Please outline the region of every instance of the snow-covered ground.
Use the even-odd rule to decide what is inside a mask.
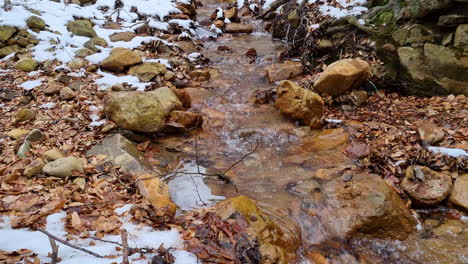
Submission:
[[[156,231],[152,228],[147,226],[141,226],[130,223],[128,216],[121,216],[122,226],[128,233],[128,241],[129,247],[140,248],[148,247],[158,249],[162,243],[166,249],[171,248],[175,248],[171,252],[175,258],[175,264],[195,264],[199,263],[196,256],[186,251],[182,250],[183,246],[183,241],[178,231],[174,229],[163,231]],[[51,260],[48,255],[51,251],[49,240],[46,235],[38,231],[32,231],[24,229],[12,229],[10,225],[10,217],[4,217],[0,223],[0,250],[10,251],[14,251],[22,249],[27,249],[31,250],[38,255],[42,262],[50,262]],[[99,264],[122,263],[122,257],[118,256],[114,258],[98,258],[83,252],[64,245],[57,242],[59,249],[58,257],[62,259],[61,264],[81,264],[85,263]],[[104,256],[116,255],[115,244],[89,239],[75,239],[68,242]],[[64,211],[47,216],[47,222],[46,231],[60,238],[64,238],[67,233],[64,228],[64,224],[63,219],[67,216]],[[141,259],[138,253],[129,257],[130,263],[148,263],[152,255],[147,254],[145,259]],[[122,243],[119,235],[107,235],[101,239]],[[117,214],[121,215],[130,210],[132,205],[126,205],[115,210]],[[89,246],[91,241],[95,243],[93,246]]]

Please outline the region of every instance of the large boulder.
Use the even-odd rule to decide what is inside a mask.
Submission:
[[[153,206],[159,215],[163,215],[167,213],[171,215],[175,214],[176,206],[170,200],[170,196],[167,184],[161,181],[159,177],[163,173],[153,170],[151,165],[146,159],[143,153],[138,149],[136,145],[121,135],[116,134],[105,139],[99,144],[91,148],[87,153],[88,156],[92,156],[105,155],[103,162],[110,162],[114,165],[119,167],[126,172],[132,175],[137,181],[137,186],[140,192]]]
[[[156,76],[161,74],[161,75],[166,73],[166,66],[163,64],[155,62],[146,62],[141,64],[131,67],[128,73],[131,75],[137,76],[140,81],[144,82],[148,82]]]
[[[463,174],[458,176],[454,184],[454,186],[450,196],[450,202],[468,212],[468,174]]]
[[[93,28],[93,24],[88,20],[76,20],[74,21],[70,21],[67,25],[67,29],[73,34],[77,36],[80,36],[92,38],[97,36],[97,35]]]
[[[371,76],[371,69],[368,63],[360,59],[344,59],[330,64],[314,83],[314,87],[319,93],[334,96],[341,95],[347,91],[357,88],[366,80]]]
[[[0,26],[0,42],[5,42],[14,35],[17,31],[18,30],[14,27],[10,26]]]
[[[451,175],[434,171],[426,167],[420,166],[411,166],[406,169],[404,178],[401,184],[402,189],[405,191],[416,205],[433,206],[438,204],[447,198],[450,192],[452,185]]]
[[[286,80],[294,77],[302,73],[303,72],[302,63],[300,62],[291,61],[287,61],[283,63],[276,63],[271,65],[266,68],[266,76],[269,82],[272,83],[283,80]]]
[[[388,239],[394,239],[405,240],[414,230],[416,221],[409,211],[400,197],[379,175],[363,173],[354,175],[345,179],[341,178],[337,178],[323,185],[323,193],[327,195],[326,205],[319,213],[322,219],[331,219],[334,221],[324,221],[328,231],[337,236],[345,239],[357,236],[361,236]]]
[[[320,128],[322,125],[322,120],[324,112],[324,103],[321,97],[317,94],[309,90],[305,89],[290,81],[281,81],[277,89],[277,96],[276,105],[282,113],[300,122],[313,128]]]
[[[100,66],[104,69],[115,72],[121,72],[125,69],[131,66],[138,64],[142,62],[140,55],[128,49],[124,48],[114,48],[111,52],[109,57],[108,57],[103,61],[101,62]]]
[[[240,221],[245,222],[247,227],[247,232],[249,240],[256,241],[260,244],[260,251],[261,259],[260,263],[271,263],[282,264],[291,263],[290,259],[295,253],[300,243],[300,232],[298,227],[293,223],[284,219],[284,223],[274,222],[271,217],[264,212],[251,200],[244,196],[237,196],[221,202],[214,206],[215,213],[220,216],[222,220],[227,220],[231,218]]]
[[[124,129],[141,132],[151,133],[161,131],[165,126],[165,120],[172,110],[182,110],[182,105],[177,96],[173,93],[171,89],[167,87],[163,87],[150,92],[141,92],[137,91],[127,92],[112,92],[108,94],[105,103],[104,110],[108,118],[116,123],[116,125]]]

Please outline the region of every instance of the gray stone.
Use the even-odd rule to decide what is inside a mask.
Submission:
[[[71,176],[74,174],[74,171],[78,171],[80,174],[84,174],[84,170],[82,162],[78,158],[74,157],[64,157],[66,158],[61,158],[46,164],[43,168],[43,172],[48,175],[63,178]]]

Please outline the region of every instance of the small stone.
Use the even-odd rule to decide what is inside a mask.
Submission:
[[[41,141],[44,137],[44,135],[42,131],[38,129],[33,129],[27,136],[25,140],[33,142]]]
[[[94,64],[92,64],[90,65],[86,68],[87,73],[88,72],[97,72],[98,68],[98,66]]]
[[[74,175],[74,171],[78,171],[80,174],[84,174],[84,169],[81,160],[75,157],[64,157],[66,158],[61,158],[54,161],[46,164],[43,168],[43,172],[48,175],[63,178],[68,177]]]
[[[45,21],[41,18],[37,16],[32,16],[27,19],[27,26],[32,29],[40,30],[44,30],[46,26],[46,25]]]
[[[423,166],[411,166],[406,169],[404,178],[401,184],[402,189],[405,191],[415,204],[429,206],[433,206],[438,204],[444,200],[449,195],[452,185],[452,181],[451,176],[445,173],[435,171]]]
[[[111,86],[111,88],[112,91],[125,91],[125,86],[124,88],[123,84],[119,83],[117,83]]]
[[[95,54],[96,52],[90,49],[87,48],[83,48],[78,50],[75,52],[75,55],[78,57],[85,57]]]
[[[78,177],[74,179],[73,182],[76,185],[82,190],[84,190],[86,186],[86,179],[82,177]]]
[[[50,82],[47,87],[44,91],[44,94],[48,96],[57,95],[55,94],[60,94],[62,87],[61,85],[55,82]]]
[[[175,76],[174,72],[170,71],[167,71],[164,75],[164,77],[163,77],[165,81],[170,81],[174,79],[175,77]]]
[[[119,33],[115,33],[109,37],[112,42],[122,41],[127,42],[131,41],[132,39],[136,37],[136,34],[133,32],[121,32]]]
[[[238,11],[237,7],[233,7],[228,10],[224,12],[224,17],[230,20],[232,20],[236,18],[237,18],[238,12]]]
[[[72,77],[68,75],[64,74],[59,76],[58,76],[57,80],[61,83],[68,84],[72,79]]]
[[[71,69],[79,69],[84,67],[85,63],[86,62],[82,59],[80,58],[76,58],[74,59],[68,63],[68,67]]]
[[[455,182],[449,199],[451,203],[461,208],[466,212],[468,212],[468,174],[463,174],[458,176]]]
[[[199,114],[186,111],[175,110],[170,113],[169,120],[171,122],[173,122],[181,125],[188,129],[193,128],[201,127],[203,120],[202,116]]]
[[[225,24],[222,20],[216,20],[213,24],[218,28],[223,28]]]
[[[210,71],[207,69],[196,69],[188,73],[191,78],[198,79],[203,78],[203,80],[209,80],[210,78]]]
[[[18,30],[14,27],[10,26],[0,26],[0,42],[5,42],[13,36],[17,31]]]
[[[29,129],[25,129],[17,128],[12,130],[7,133],[7,136],[16,140],[18,140],[22,138],[30,132],[30,130]]]
[[[35,114],[35,111],[32,110],[27,108],[21,108],[16,112],[14,116],[15,120],[15,122],[21,122],[28,121],[34,118]]]
[[[16,51],[20,50],[20,46],[16,44],[12,45],[11,45],[1,48],[0,49],[0,58],[2,58],[13,53],[18,52]]]
[[[76,97],[76,93],[70,88],[69,87],[65,87],[61,89],[60,94],[59,96],[61,100],[70,100],[75,98]]]
[[[252,33],[253,31],[253,26],[249,24],[234,23],[230,23],[225,26],[225,31],[228,33],[236,34],[239,33]]]
[[[134,52],[128,49],[122,48],[114,48],[111,52],[109,57],[108,57],[103,61],[101,62],[100,66],[104,69],[115,72],[121,72],[126,68],[138,64],[142,62],[141,56]]]
[[[44,161],[43,163],[42,159],[38,158],[30,163],[25,169],[23,173],[24,173],[25,176],[29,178],[39,174],[41,173],[44,166]]]
[[[15,64],[15,68],[22,71],[29,72],[36,70],[39,64],[38,63],[38,62],[31,58],[25,57],[27,58],[23,58],[20,60]]]
[[[287,61],[283,63],[275,63],[271,65],[266,68],[266,76],[269,82],[272,83],[279,81],[286,80],[294,77],[302,73],[303,72],[302,63],[300,62],[291,61]]]
[[[67,24],[67,29],[75,35],[80,36],[92,38],[97,36],[97,35],[93,28],[93,24],[88,20],[75,20],[77,21],[72,21]]]
[[[444,137],[445,133],[442,128],[438,127],[434,122],[427,120],[423,120],[418,126],[418,132],[421,138],[421,140],[429,144],[434,144],[440,142]]]
[[[43,158],[48,161],[50,162],[51,161],[57,160],[57,159],[65,157],[65,156],[58,148],[54,148],[52,149],[47,151],[43,154]]]
[[[179,89],[174,88],[170,89],[175,93],[179,100],[181,101],[183,108],[187,108],[186,109],[191,107],[191,98],[188,92],[183,89]]]

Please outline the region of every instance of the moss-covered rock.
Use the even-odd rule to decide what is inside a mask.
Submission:
[[[30,29],[35,30],[44,30],[46,26],[46,25],[45,21],[41,18],[37,16],[30,16],[27,21],[27,25]]]
[[[67,24],[67,29],[73,34],[79,36],[90,37],[88,38],[96,37],[97,35],[93,28],[93,24],[88,20],[74,20],[76,21],[72,21]]]
[[[30,58],[27,57],[20,60],[15,64],[15,68],[22,71],[29,72],[33,71],[37,69],[39,64],[38,63],[37,61],[31,58]]]
[[[0,26],[0,42],[5,42],[17,32],[17,29],[15,27],[9,26]]]
[[[15,52],[16,52],[21,49],[19,45],[17,44],[13,44],[15,45],[11,45],[1,48],[0,51],[0,58],[2,58],[6,56]]]

